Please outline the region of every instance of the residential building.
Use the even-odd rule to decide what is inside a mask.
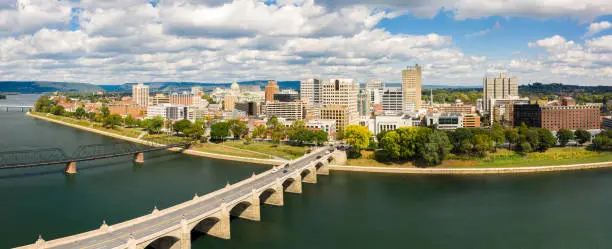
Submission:
[[[132,98],[135,103],[140,106],[148,106],[149,104],[149,86],[145,85],[141,82],[132,87]]]
[[[463,126],[463,116],[460,114],[429,114],[425,117],[426,119],[426,125],[429,126],[433,125],[437,125],[437,128],[441,130],[454,130],[458,128],[462,128]]]
[[[269,81],[265,88],[264,93],[265,91],[265,101],[268,102],[273,102],[274,100],[274,94],[278,93],[280,89],[276,81]]]
[[[369,116],[371,112],[370,107],[370,101],[369,94],[367,90],[368,89],[360,89],[359,92],[357,99],[358,97],[358,111],[360,116]]]
[[[224,96],[223,105],[223,109],[226,111],[231,111],[235,109],[235,105],[237,100],[237,96],[233,95],[226,95]]]
[[[147,109],[147,118],[152,118],[158,116],[162,117],[168,120],[179,120],[186,119],[187,110],[188,108],[183,105],[173,104],[163,104],[159,105],[149,106]]]
[[[483,77],[483,90],[484,94],[483,98],[484,110],[490,113],[492,104],[491,101],[493,99],[508,99],[512,97],[518,97],[518,77],[504,77],[503,73],[500,73],[499,77]]]
[[[554,131],[561,129],[578,130],[576,129],[589,130],[600,129],[601,125],[600,112],[600,105],[572,105],[570,106],[540,106],[541,114],[541,127]]]
[[[421,67],[417,64],[414,66],[409,66],[404,70],[402,70],[402,85],[404,104],[407,106],[403,108],[406,111],[411,111],[408,109],[419,110],[421,107]]]
[[[323,120],[317,119],[313,120],[307,121],[305,125],[307,129],[314,130],[322,130],[328,133],[328,137],[331,141],[332,140],[336,137],[336,121],[334,120]]]
[[[384,113],[391,114],[398,114],[403,112],[404,108],[404,104],[403,97],[404,93],[400,87],[385,87],[382,93],[382,108]]]
[[[373,116],[369,118],[366,125],[371,132],[376,135],[384,131],[388,131],[397,129],[401,127],[412,127],[412,117],[407,114],[397,114],[395,115],[387,115]]]
[[[153,105],[166,104],[170,103],[170,99],[167,95],[159,93],[158,93],[154,96],[150,97],[149,104]]]
[[[320,104],[321,102],[321,80],[319,79],[314,78],[310,79],[307,79],[300,82],[300,97],[302,101],[303,102],[308,105],[313,105]]]
[[[181,93],[174,93],[170,94],[169,99],[170,104],[174,104],[188,106],[192,106],[194,97],[191,93],[185,92]]]
[[[288,120],[300,120],[305,118],[305,105],[300,101],[295,102],[272,102],[266,103],[265,108],[265,114],[269,117],[275,116],[280,118],[284,118]]]
[[[350,124],[350,117],[349,108],[344,105],[330,105],[324,107],[320,109],[320,119],[329,120],[334,120],[336,123],[337,134],[342,134],[347,126]]]
[[[147,107],[138,105],[136,104],[109,104],[107,106],[111,114],[118,114],[122,116],[123,117],[130,115],[134,118],[138,119],[140,118],[144,118],[147,111]]]
[[[463,122],[462,127],[465,128],[479,128],[481,127],[480,116],[476,114],[463,114]]]
[[[329,81],[322,84],[322,104],[326,106],[346,106],[347,108],[348,117],[347,124],[358,124],[359,120],[359,114],[357,104],[358,104],[357,99],[359,88],[359,84],[354,82],[352,79],[330,79]],[[345,127],[341,125],[337,125],[338,130]]]

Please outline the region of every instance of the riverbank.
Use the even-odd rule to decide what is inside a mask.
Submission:
[[[172,148],[168,150],[175,151],[180,151],[181,153],[196,156],[225,160],[244,162],[266,165],[280,165],[286,162],[283,161],[270,159],[253,158],[231,155],[218,154],[190,149],[184,150],[182,149]],[[34,118],[43,120],[54,123],[59,124],[86,131],[102,135],[136,143],[150,145],[153,143],[150,141],[144,140],[137,138],[114,133],[80,125],[66,122],[47,117],[33,113],[29,112],[25,114]],[[161,144],[157,144],[157,146],[162,146]]]
[[[365,172],[374,173],[414,174],[425,174],[448,175],[470,175],[493,174],[516,174],[527,173],[550,172],[570,171],[603,168],[612,167],[612,161],[610,162],[591,163],[581,164],[550,166],[518,167],[498,168],[413,168],[391,167],[352,166],[350,165],[330,165],[330,170],[337,171]]]

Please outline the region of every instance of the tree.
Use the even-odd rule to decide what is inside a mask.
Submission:
[[[164,124],[164,118],[157,116],[150,119],[146,119],[142,121],[142,127],[146,130],[147,130],[149,134],[153,134],[158,133],[160,132]]]
[[[591,134],[587,131],[579,129],[574,132],[575,138],[578,143],[582,145],[583,144],[591,140]]]
[[[133,118],[131,114],[128,114],[124,120],[124,123],[126,127],[132,127],[137,126],[138,122],[137,120]]]
[[[488,152],[492,150],[493,150],[493,142],[490,136],[489,136],[485,134],[475,134],[473,138],[473,143],[475,152],[480,156],[484,156]]]
[[[230,127],[230,129],[234,138],[240,138],[243,136],[248,134],[248,127],[241,121],[237,119],[232,119],[234,120],[229,120],[227,121]]]
[[[315,130],[313,133],[313,140],[316,144],[317,146],[322,143],[324,143],[328,141],[329,134],[326,132],[322,130]]]
[[[57,116],[63,115],[65,111],[63,106],[59,105],[55,106],[53,106],[50,108],[50,112],[54,115],[59,115]]]
[[[512,128],[510,128],[505,130],[505,136],[509,144],[510,149],[512,149],[512,145],[518,142],[519,136],[517,130]]]
[[[561,146],[563,147],[567,145],[570,139],[572,139],[574,136],[573,132],[571,130],[565,129],[561,129],[557,132],[556,136],[560,145]]]
[[[48,96],[41,96],[37,101],[34,106],[34,111],[39,112],[50,112],[50,109],[58,103],[55,101],[51,101]]]
[[[284,125],[280,122],[276,116],[274,116],[270,118],[266,124],[269,133],[273,143],[280,143],[280,142],[285,136],[285,129]]]
[[[397,160],[401,158],[400,155],[400,147],[399,143],[400,137],[396,130],[386,132],[382,138],[380,140],[380,144],[382,148],[386,154],[390,159],[394,159]]]
[[[204,128],[205,123],[204,122],[200,120],[196,120],[196,122],[192,124],[187,128],[186,127],[183,131],[184,135],[185,135],[194,139],[195,140],[199,140],[203,136],[205,131]]]
[[[420,155],[428,139],[427,140],[428,135],[432,133],[432,129],[425,127],[402,127],[395,130],[387,132],[381,140],[380,145],[391,159],[404,160],[412,159]]]
[[[75,111],[75,117],[79,118],[79,119],[83,118],[86,114],[86,112],[83,107],[78,107]]]
[[[529,142],[525,141],[519,143],[518,149],[519,153],[524,154],[526,154],[532,151],[532,148]]]
[[[112,114],[107,117],[103,118],[103,126],[109,128],[115,128],[115,126],[120,124],[123,120],[121,116],[118,114]]]
[[[266,132],[266,126],[262,124],[258,126],[253,130],[253,132],[252,137],[255,138],[260,138],[258,137],[265,138]]]
[[[227,122],[218,122],[211,125],[210,137],[214,139],[214,140],[218,140],[223,139],[229,136],[230,124]]]
[[[452,148],[451,143],[446,133],[436,130],[427,136],[428,142],[424,144],[423,150],[421,152],[421,158],[429,165],[438,165],[442,163],[442,162],[450,152]]]
[[[455,153],[462,154],[467,154],[471,152],[473,147],[471,142],[473,134],[472,135],[472,130],[468,128],[458,128],[450,135],[450,140],[453,145],[453,146]]]
[[[109,108],[105,105],[102,105],[102,107],[100,107],[100,113],[102,116],[102,118],[105,118],[110,116],[110,112]]]
[[[358,152],[368,147],[369,143],[369,139],[372,135],[372,134],[367,127],[359,125],[350,125],[345,128],[344,134],[344,138],[348,144],[350,144],[355,151]]]
[[[191,121],[184,119],[174,123],[173,127],[173,131],[174,130],[178,136],[179,131],[181,133],[184,133],[185,130],[191,127],[192,124]]]
[[[537,129],[540,141],[537,149],[542,152],[546,151],[550,148],[554,147],[557,141],[557,137],[553,136],[550,130],[542,128]]]
[[[593,145],[595,150],[601,150],[608,151],[612,150],[612,130],[606,130],[608,131],[604,131],[594,137],[593,141]]]
[[[308,130],[305,126],[305,125],[304,121],[300,120],[295,120],[289,128],[287,134],[288,132],[288,136],[289,140],[293,141],[301,145],[305,142],[312,142],[314,139],[314,135],[312,131]]]

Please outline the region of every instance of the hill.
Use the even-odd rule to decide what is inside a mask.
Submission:
[[[95,92],[103,90],[101,87],[93,84],[83,83],[54,82],[37,81],[0,81],[0,92],[25,93],[40,93],[60,91],[61,92]]]

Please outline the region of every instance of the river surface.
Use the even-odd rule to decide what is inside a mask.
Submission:
[[[303,195],[285,193],[285,207],[262,206],[261,222],[234,219],[231,223],[231,240],[203,237],[193,241],[192,246],[197,249],[212,248],[299,249],[322,248],[398,248],[521,249],[542,248],[563,249],[612,248],[612,170],[602,170],[507,176],[421,176],[334,172],[329,176],[320,176],[318,184],[304,184]],[[201,195],[223,187],[227,181],[234,182],[267,169],[263,166],[201,158],[161,151],[147,154],[144,165],[134,165],[129,157],[79,163],[79,173],[74,176],[63,175],[61,165],[39,168],[0,170],[0,249],[34,242],[39,233],[48,240],[98,228],[104,218],[109,225],[146,214],[155,206],[163,208],[188,200],[197,192]],[[26,117],[20,112],[0,112],[0,151],[58,147],[70,153],[80,144],[113,143],[117,140]]]

